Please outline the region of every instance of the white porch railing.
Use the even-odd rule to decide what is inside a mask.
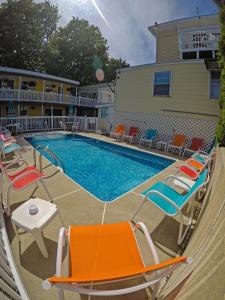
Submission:
[[[10,244],[8,238],[7,232],[5,226],[4,218],[1,209],[0,212],[0,300],[7,300],[11,299],[16,300],[28,300],[30,299],[22,282],[17,270],[12,254]]]
[[[30,117],[22,116],[20,117],[0,118],[0,125],[5,127],[9,126],[8,127],[9,130],[13,130],[15,129],[13,125],[13,124],[20,123],[22,126],[22,130],[23,132],[49,130],[62,130],[62,122],[67,123],[68,127],[68,131],[70,129],[73,122],[78,122],[79,124],[79,130],[90,131],[96,131],[98,128],[98,118],[92,117],[78,117],[60,116]]]
[[[213,29],[204,29],[194,30],[187,31],[187,30],[179,32],[179,46],[180,52],[190,51],[207,50],[217,50],[218,48],[218,41],[220,37],[220,30],[219,28]]]
[[[48,93],[29,90],[6,89],[5,89],[0,89],[0,101],[7,101],[11,100],[12,101],[25,102],[23,101],[31,102],[29,101],[48,103],[54,103],[73,104],[77,106],[94,107],[97,105],[97,101],[98,100],[85,97],[76,96],[60,94],[56,93]]]

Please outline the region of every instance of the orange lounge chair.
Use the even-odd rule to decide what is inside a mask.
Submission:
[[[112,137],[118,139],[122,137],[125,133],[126,129],[125,125],[121,124],[120,124],[116,126],[115,130],[110,133],[110,137]]]
[[[187,153],[189,153],[193,154],[198,151],[201,150],[202,147],[204,143],[204,139],[195,137],[193,137],[191,142],[190,146],[184,149],[182,157]]]
[[[167,152],[171,150],[178,150],[179,156],[180,156],[184,145],[186,140],[186,136],[182,134],[175,134],[171,143],[172,144],[169,144],[166,148]]]
[[[188,263],[191,261],[186,257],[177,257],[160,263],[157,253],[151,238],[145,225],[140,222],[135,225],[129,222],[123,222],[119,223],[95,225],[79,226],[71,225],[69,229],[61,228],[59,235],[56,265],[56,276],[45,280],[42,285],[44,289],[48,289],[52,286],[57,287],[60,299],[64,299],[64,295],[63,290],[70,290],[82,294],[100,296],[108,296],[128,294],[152,286],[153,290],[153,294],[156,294],[160,281],[167,276],[182,263]],[[149,248],[154,260],[154,265],[145,266],[135,234],[138,228],[144,233]],[[143,277],[147,273],[153,277],[137,285],[128,287],[117,289],[111,289],[107,288],[107,283],[119,282],[139,276]],[[63,249],[64,241],[67,241],[67,257],[69,260],[67,264],[67,275],[62,276],[62,267]],[[106,285],[106,289],[95,289],[95,285]]]
[[[138,131],[138,128],[136,127],[131,127],[129,130],[128,134],[126,135],[125,133],[122,137],[123,140],[128,140],[130,143],[131,144],[133,140],[137,135]]]

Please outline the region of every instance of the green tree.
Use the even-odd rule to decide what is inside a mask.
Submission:
[[[131,66],[125,61],[120,58],[118,59],[110,58],[106,66],[105,67],[105,81],[110,82],[115,79],[116,79],[116,70]]]
[[[217,140],[221,146],[225,146],[225,1],[221,0],[215,0],[215,2],[220,8],[220,16],[221,30],[221,34],[219,42],[218,53],[219,51],[218,57],[219,63],[221,67],[221,86],[219,103],[220,113],[220,119],[217,128],[216,132]]]
[[[31,70],[45,70],[43,58],[46,54],[49,39],[56,29],[57,23],[59,18],[57,6],[52,5],[48,0],[40,3],[36,3],[32,0],[8,0],[0,5],[0,65]]]
[[[93,58],[98,57],[102,65],[105,65],[108,59],[108,48],[106,39],[102,35],[98,27],[91,25],[86,20],[73,17],[73,19],[64,27],[59,28],[57,32],[54,35],[49,45],[49,54],[46,61],[47,67],[47,72],[51,74],[55,74],[69,78],[74,78],[84,84],[88,84],[96,82],[95,69],[93,65]]]
[[[96,74],[97,69],[103,69],[105,76],[104,81],[110,81],[116,78],[116,74],[115,70],[124,66],[127,66],[126,62],[119,59],[109,59],[107,41],[102,35],[98,27],[92,25],[86,20],[73,17],[73,19],[64,27],[59,28],[52,38],[49,44],[49,51],[46,57],[47,72],[51,74],[59,75],[64,77],[79,80],[82,86],[94,83],[99,83]]]

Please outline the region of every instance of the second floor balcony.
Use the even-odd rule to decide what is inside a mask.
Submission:
[[[204,29],[198,28],[200,29],[192,30],[188,30],[180,31],[179,34],[179,46],[180,52],[193,51],[210,50],[214,51],[218,49],[218,42],[220,35],[220,29],[218,28],[208,29]]]
[[[3,101],[29,102],[50,103],[55,104],[59,103],[60,104],[72,104],[76,106],[93,107],[103,104],[101,103],[106,104],[105,101],[101,101],[101,99],[96,99],[85,97],[68,95],[51,92],[48,93],[30,90],[7,89],[3,88],[1,89],[0,90],[0,102]]]

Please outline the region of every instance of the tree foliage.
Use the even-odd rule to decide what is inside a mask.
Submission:
[[[35,3],[31,0],[8,0],[0,5],[0,64],[3,66],[35,70],[37,69],[42,70],[44,69],[43,59],[42,58],[46,49],[49,39],[56,29],[56,25],[59,18],[58,15],[58,10],[56,6],[52,5],[48,0],[41,3]]]
[[[94,65],[92,64],[95,56],[100,58],[103,66],[105,65],[108,59],[108,48],[106,39],[102,35],[98,27],[89,24],[89,22],[83,19],[73,18],[65,27],[61,27],[53,37],[50,43],[48,60],[47,62],[47,71],[52,74],[53,73],[69,78],[75,78],[83,84],[88,84],[96,81]]]
[[[215,0],[215,2],[219,5],[220,9],[220,15],[221,31],[221,35],[220,37],[218,51],[219,49],[218,59],[222,70],[221,71],[221,86],[219,103],[220,113],[220,119],[216,130],[217,140],[221,146],[225,146],[225,1],[221,0]]]
[[[105,74],[104,81],[110,81],[116,78],[116,69],[128,66],[127,62],[120,59],[109,58],[107,41],[102,35],[98,27],[90,24],[87,20],[74,18],[65,26],[57,28],[59,17],[58,8],[48,0],[38,3],[33,0],[8,0],[0,5],[0,65],[30,70],[37,70],[46,72],[50,74],[61,76],[80,81],[83,84],[97,83],[96,72],[97,68],[102,68]]]

